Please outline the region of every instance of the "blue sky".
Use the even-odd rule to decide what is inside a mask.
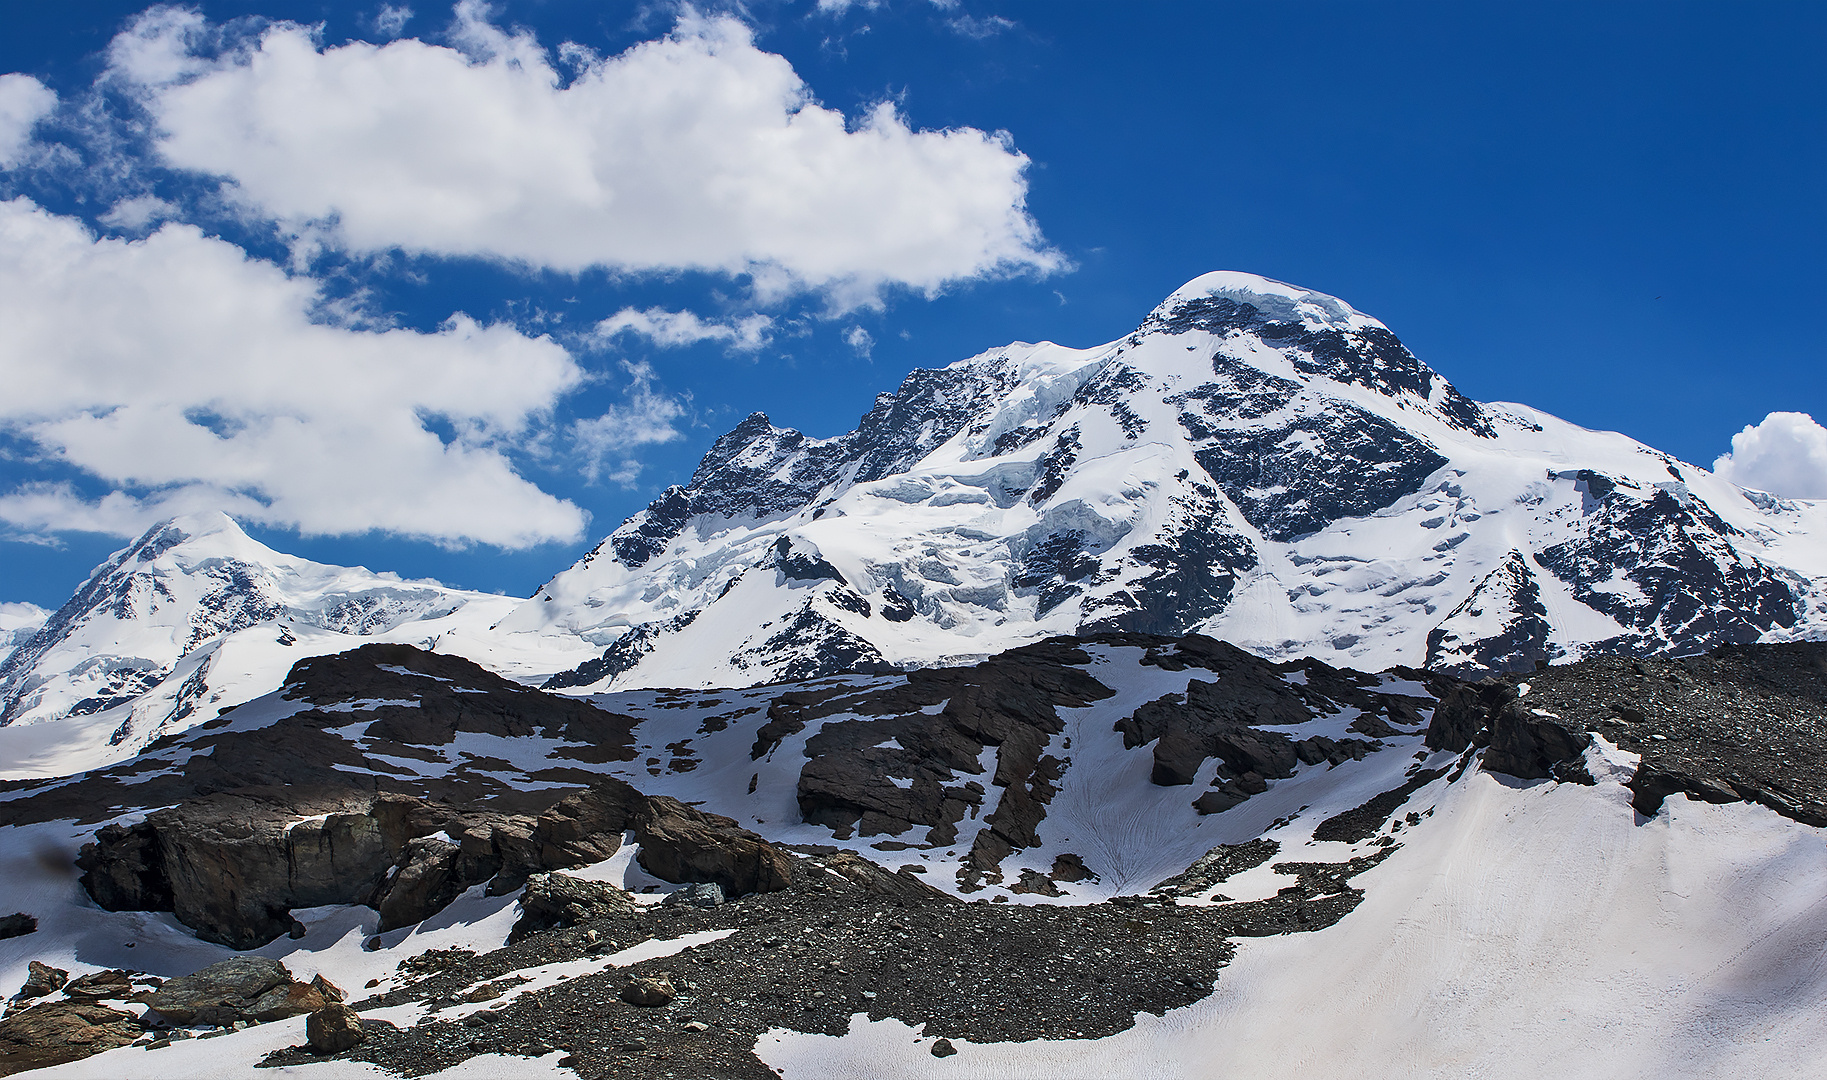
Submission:
[[[1380,319],[1473,398],[1523,402],[1709,466],[1751,424],[1737,458],[1766,453],[1768,485],[1827,483],[1827,446],[1795,412],[1826,419],[1827,74],[1818,60],[1827,14],[1820,4],[1019,3],[825,2],[729,7],[540,2],[472,6],[297,3],[6,5],[0,77],[0,285],[0,364],[13,404],[0,403],[0,598],[55,606],[126,534],[165,512],[220,504],[282,551],[525,595],[691,468],[712,440],[753,409],[818,436],[840,433],[913,367],[939,366],[1017,338],[1087,346],[1117,338],[1181,282],[1211,269],[1242,269],[1334,294]]]

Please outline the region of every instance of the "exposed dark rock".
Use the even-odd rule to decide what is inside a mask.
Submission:
[[[1527,779],[1553,778],[1567,781],[1593,783],[1581,762],[1584,751],[1591,743],[1591,736],[1585,731],[1571,730],[1555,717],[1539,714],[1520,700],[1505,705],[1494,713],[1490,726],[1491,738],[1483,759],[1483,768]]]
[[[1549,643],[1554,632],[1532,567],[1520,552],[1512,551],[1504,563],[1487,575],[1473,591],[1428,635],[1425,667],[1465,675],[1489,672],[1532,671],[1539,662],[1557,659],[1561,651]],[[1501,628],[1494,633],[1488,628],[1492,616],[1501,613]]]
[[[1238,874],[1267,862],[1280,852],[1280,845],[1277,841],[1259,838],[1241,844],[1221,845],[1210,850],[1180,874],[1162,881],[1151,891],[1158,894],[1190,896],[1204,892]]]
[[[36,931],[38,927],[38,921],[35,916],[25,913],[17,913],[0,917],[0,939],[4,939],[22,936]]]
[[[688,885],[668,895],[662,903],[663,906],[673,906],[686,905],[703,908],[714,908],[720,906],[727,901],[720,885],[711,882]]]
[[[661,1007],[671,1003],[677,994],[672,983],[663,973],[652,976],[630,979],[623,987],[620,994],[621,999],[633,1005],[646,1008]]]
[[[1523,699],[1514,683],[1494,678],[1471,684],[1458,685],[1442,696],[1424,740],[1430,749],[1462,752],[1472,746],[1486,746],[1482,768],[1526,779],[1554,778],[1591,784],[1582,762],[1583,753],[1592,740],[1587,732],[1568,725],[1545,709],[1536,709]]]
[[[134,993],[133,982],[133,973],[120,969],[112,969],[89,973],[72,980],[62,989],[70,999],[93,1001],[108,999],[126,999]]]
[[[44,996],[62,989],[69,982],[69,973],[65,970],[52,967],[34,959],[28,963],[28,975],[18,995],[22,1000]]]
[[[1359,806],[1326,819],[1317,826],[1313,834],[1313,840],[1356,843],[1377,833],[1389,816],[1408,801],[1409,797],[1421,788],[1445,775],[1448,769],[1418,770],[1397,788],[1381,793]]]
[[[1571,587],[1577,599],[1616,620],[1631,633],[1611,646],[1615,652],[1689,653],[1754,642],[1772,628],[1794,626],[1801,604],[1783,574],[1734,549],[1730,542],[1739,532],[1682,485],[1660,485],[1644,491],[1582,469],[1575,477],[1559,476],[1585,490],[1588,512],[1583,536],[1543,550],[1535,560]]]
[[[270,958],[241,956],[213,964],[190,975],[167,980],[155,990],[138,998],[167,1021],[182,1025],[206,1025],[227,1026],[246,1019],[271,1020],[308,1013],[326,1005],[323,995],[306,983],[297,982],[283,964]]]
[[[64,1001],[37,1004],[8,1014],[0,1023],[0,1077],[81,1059],[103,1051],[130,1044],[141,1036],[143,1029],[138,1019],[130,1014],[88,1002]]]
[[[958,1052],[950,1040],[945,1038],[938,1038],[931,1044],[930,1051],[934,1057],[942,1058],[952,1056]]]
[[[559,872],[536,874],[529,878],[519,902],[521,914],[512,931],[509,940],[516,941],[529,934],[555,927],[566,927],[635,910],[637,906],[625,890],[601,883],[585,881]]]
[[[340,1003],[331,1003],[310,1013],[306,1022],[307,1045],[311,1052],[320,1056],[340,1053],[352,1049],[366,1040],[367,1034],[361,1018],[355,1011]]]

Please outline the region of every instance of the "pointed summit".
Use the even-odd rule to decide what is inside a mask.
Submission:
[[[228,515],[209,510],[161,521],[95,569],[74,595],[0,662],[0,755],[19,776],[94,764],[126,756],[158,735],[209,720],[223,708],[276,688],[289,666],[302,656],[341,651],[369,637],[404,634],[413,643],[433,642],[459,613],[480,602],[473,619],[485,626],[513,602],[360,569],[326,565],[283,554],[251,538]],[[21,731],[42,724],[59,724],[53,733]]]

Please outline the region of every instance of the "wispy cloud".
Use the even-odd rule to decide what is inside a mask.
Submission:
[[[625,334],[640,336],[661,347],[669,348],[686,346],[706,341],[719,341],[738,351],[752,351],[762,348],[769,342],[774,319],[760,313],[729,320],[707,320],[690,311],[673,312],[658,308],[638,309],[626,308],[598,322],[591,333],[598,342],[607,342]]]

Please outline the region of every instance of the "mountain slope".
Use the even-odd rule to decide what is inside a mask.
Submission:
[[[1827,628],[1827,506],[1749,493],[1616,433],[1588,431],[1519,405],[1482,405],[1464,397],[1375,320],[1330,297],[1244,274],[1215,273],[1182,287],[1124,339],[1090,350],[1018,343],[940,369],[916,371],[845,436],[815,440],[753,414],[715,444],[687,485],[670,489],[503,621],[503,628],[586,640],[602,654],[548,684],[556,687],[715,686],[954,662],[1063,632],[1211,633],[1273,658],[1309,655],[1362,668],[1421,663],[1454,670],[1511,669],[1598,652],[1679,653]]]
[[[295,665],[284,689],[162,740],[138,758],[74,778],[0,783],[0,911],[22,910],[37,929],[0,941],[0,979],[18,985],[31,962],[93,977],[7,1014],[0,1046],[34,1010],[85,1009],[74,990],[132,1009],[119,1018],[141,1042],[46,1075],[245,1076],[257,1064],[359,1069],[367,1061],[392,1075],[767,1076],[932,1075],[937,1036],[973,1076],[1133,1076],[1136,1061],[1173,1075],[1715,1075],[1817,1060],[1827,1041],[1827,644],[1723,648],[1704,658],[1596,659],[1466,684],[1411,670],[1371,675],[1315,661],[1270,664],[1210,638],[1128,635],[1049,640],[967,667],[723,691],[632,690],[586,700],[539,692],[461,659],[385,643]],[[212,1041],[169,1041],[167,1023],[201,1034],[206,1022],[139,1013],[146,976],[172,980],[245,948],[350,990],[368,1037],[332,1067],[299,1047],[303,1016],[207,1032]],[[629,977],[671,975],[670,1005],[639,1008],[621,995]]]
[[[287,556],[260,545],[224,515],[208,512],[161,523],[97,568],[76,593],[0,663],[0,776],[59,775],[124,758],[160,735],[210,720],[222,709],[272,691],[300,656],[339,652],[365,640],[393,640],[486,653],[497,666],[513,672],[518,661],[495,640],[485,645],[477,638],[516,601]]]

